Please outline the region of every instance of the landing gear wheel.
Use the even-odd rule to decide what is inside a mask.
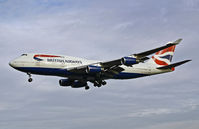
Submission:
[[[29,77],[28,82],[32,82],[32,80],[34,79],[30,78]]]
[[[85,90],[88,90],[90,87],[89,86],[85,86]]]
[[[95,88],[97,86],[98,88],[101,84],[97,81],[95,81],[94,84]]]
[[[33,80],[31,77],[31,73],[27,73],[29,77],[28,82],[32,82]]]
[[[101,87],[101,84],[96,84],[95,82],[94,86],[97,87]]]
[[[107,84],[106,81],[102,81],[102,85],[106,85]]]
[[[99,85],[97,85],[98,88],[102,86],[100,83]]]

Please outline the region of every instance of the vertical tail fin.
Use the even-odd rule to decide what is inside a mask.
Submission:
[[[152,56],[152,57],[149,61],[149,63],[151,63],[157,67],[165,66],[170,65],[173,57],[176,45],[169,47],[160,51],[156,52],[154,56]],[[179,39],[174,42],[174,43],[178,43],[183,39]]]
[[[153,61],[158,65],[165,66],[171,64],[171,63],[174,53],[176,45],[174,46],[170,46],[172,47],[167,48],[156,53],[154,54],[156,55],[152,56]]]

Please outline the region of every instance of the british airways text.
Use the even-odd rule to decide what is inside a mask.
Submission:
[[[48,62],[54,62],[67,63],[71,63],[82,64],[82,61],[76,60],[69,60],[55,59],[47,59]]]

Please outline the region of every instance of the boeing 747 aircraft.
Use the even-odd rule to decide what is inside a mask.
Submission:
[[[176,45],[179,44],[182,39],[175,40],[177,41],[167,43],[166,45],[147,51],[123,57],[115,60],[108,61],[102,62],[104,61],[96,61],[79,58],[61,55],[43,54],[33,53],[35,54],[23,54],[19,57],[9,63],[9,65],[17,70],[27,73],[29,77],[28,82],[32,82],[31,74],[46,75],[63,77],[64,79],[59,79],[59,85],[65,87],[71,86],[73,88],[78,88],[85,87],[86,90],[89,89],[88,82],[92,82],[95,87],[100,87],[107,84],[105,80],[112,79],[129,79],[142,77],[174,71],[175,67],[176,67],[190,61],[191,60],[186,60],[179,62],[171,64],[172,59]],[[147,57],[148,56],[155,53],[151,58]]]

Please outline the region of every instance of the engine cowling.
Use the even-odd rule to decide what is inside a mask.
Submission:
[[[67,86],[71,86],[72,85],[74,81],[69,79],[60,79],[59,82],[60,86],[66,87]]]
[[[136,59],[137,58],[129,57],[123,57],[121,61],[122,64],[127,66],[131,66],[138,63]]]
[[[73,88],[79,88],[87,86],[87,82],[83,82],[76,80],[75,80],[71,86]]]
[[[98,73],[102,71],[102,68],[100,66],[96,66],[90,65],[91,66],[87,66],[86,72],[89,73]]]

